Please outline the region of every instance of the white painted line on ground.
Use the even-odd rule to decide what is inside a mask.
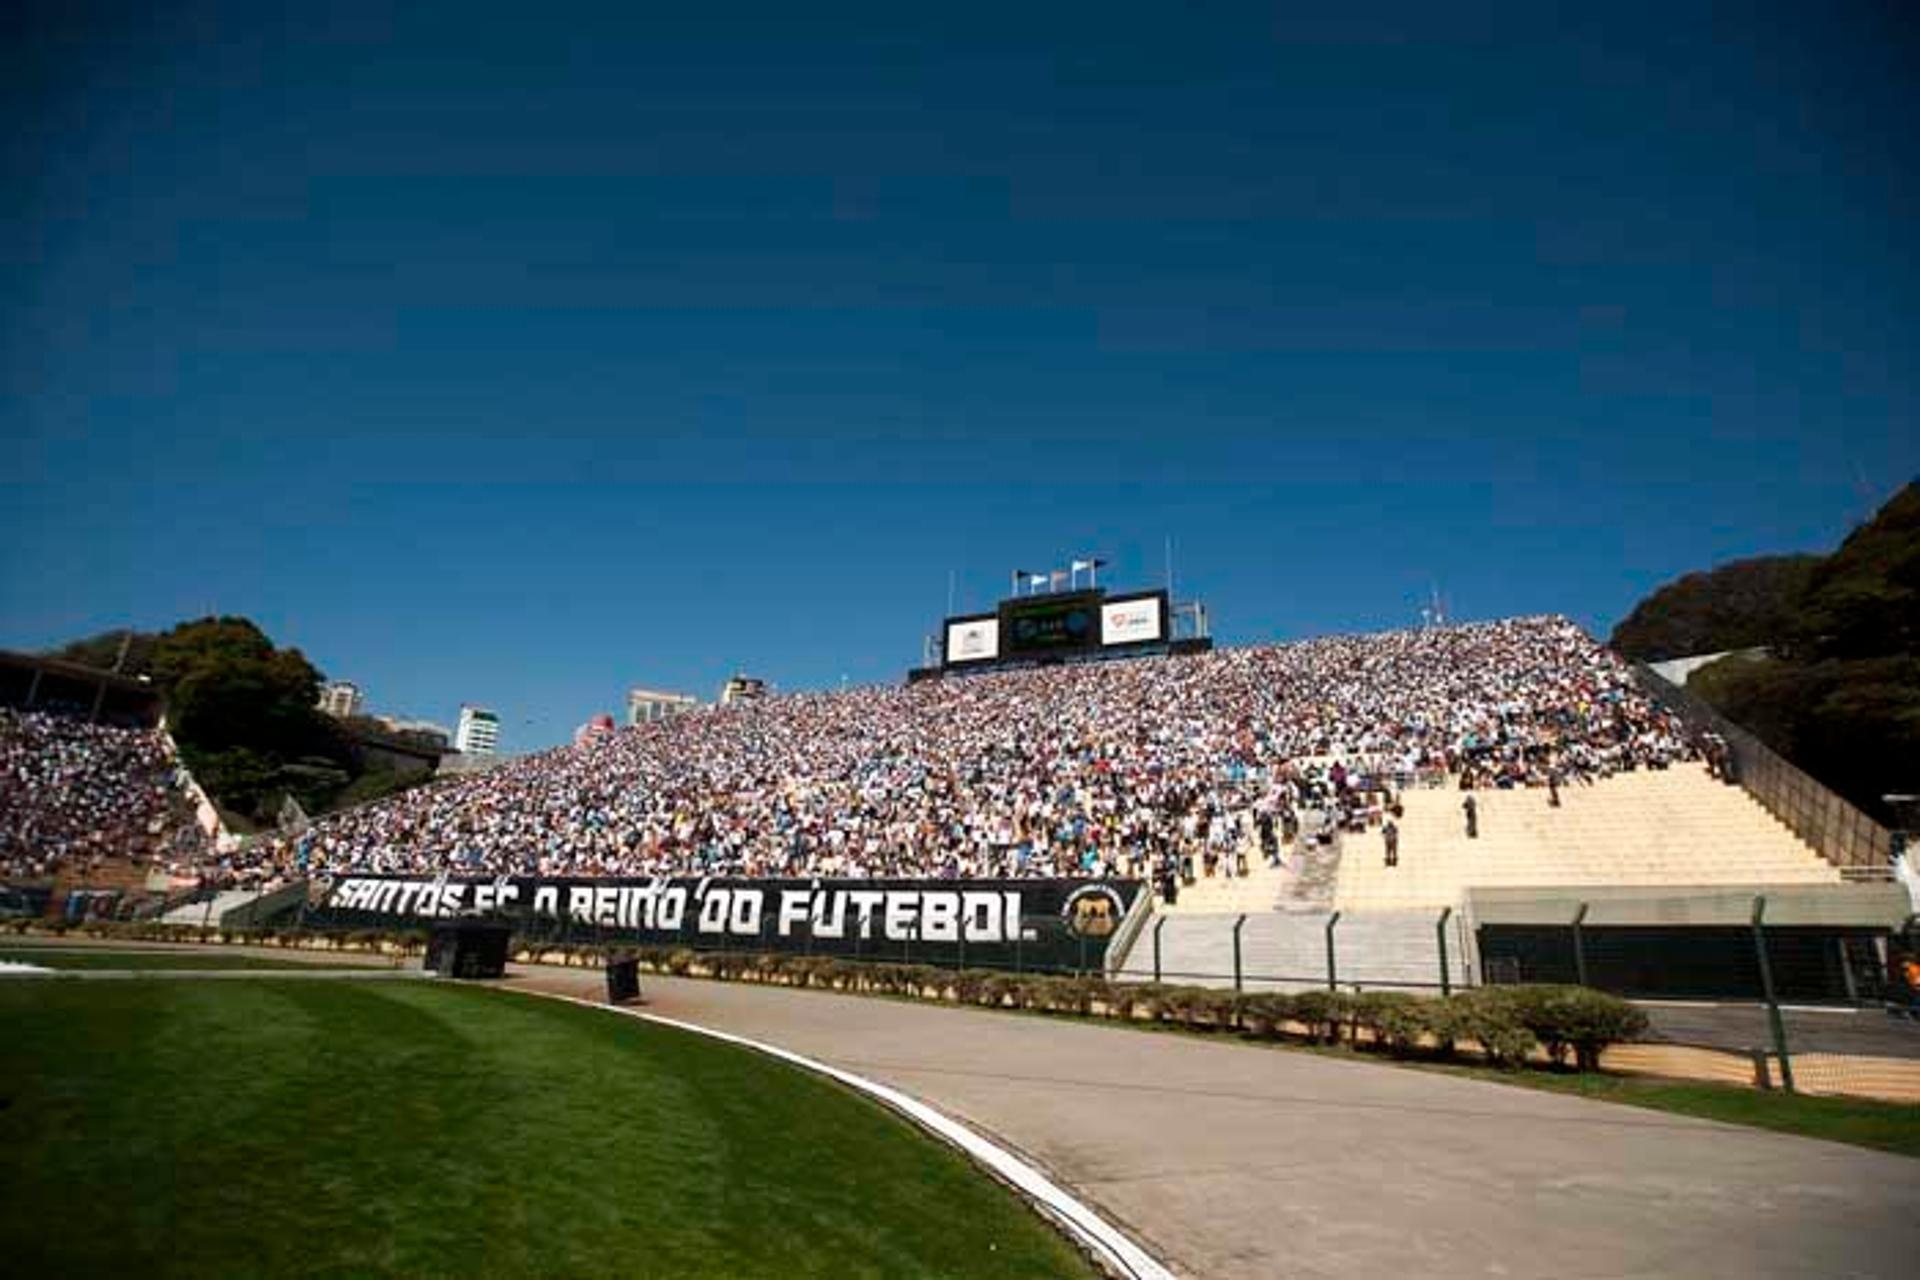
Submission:
[[[887,1085],[768,1043],[676,1019],[562,994],[501,987],[529,994],[623,1015],[749,1048],[833,1079],[877,1099],[982,1164],[1052,1214],[1079,1240],[1135,1280],[1176,1280],[1172,1272],[1089,1207],[1018,1156],[925,1103]]]
[[[0,976],[4,976],[48,973],[53,971],[41,966],[12,961],[0,961]]]
[[[1644,1007],[1689,1010],[1710,1010],[1731,1009],[1764,1012],[1766,1004],[1756,1001],[1731,1001],[1636,999],[1631,1002]],[[1856,1016],[1864,1010],[1853,1006],[1780,1004],[1782,1011],[1798,1013]]]

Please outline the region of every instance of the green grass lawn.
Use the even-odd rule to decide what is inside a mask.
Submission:
[[[1810,1137],[1822,1138],[1920,1158],[1920,1107],[1857,1099],[1757,1091],[1707,1083],[1691,1083],[1597,1074],[1561,1075],[1544,1072],[1526,1072],[1504,1077],[1518,1084],[1581,1096]]]
[[[213,948],[192,951],[144,950],[129,948],[70,948],[56,945],[0,947],[0,960],[21,962],[59,970],[287,970],[322,968],[359,968],[391,966],[363,957],[329,957],[322,963],[294,959],[230,954]]]
[[[770,1277],[775,1276],[1093,1276],[1090,1266],[1008,1190],[884,1109],[836,1085],[744,1049],[597,1011],[483,989],[424,984],[261,981],[151,984],[0,982],[0,1237],[8,1275]]]

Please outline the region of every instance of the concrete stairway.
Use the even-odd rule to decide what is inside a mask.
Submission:
[[[1545,789],[1472,792],[1478,806],[1479,838],[1466,839],[1461,804],[1467,793],[1451,788],[1405,792],[1398,868],[1385,868],[1378,831],[1348,838],[1335,899],[1342,909],[1372,911],[1455,906],[1468,886],[1550,887],[1580,885],[1684,886],[1839,883],[1839,873],[1742,790],[1711,779],[1700,764],[1683,764],[1664,770],[1624,774],[1591,785],[1563,787],[1561,808],[1551,808]]]
[[[1436,989],[1440,981],[1437,911],[1344,914],[1335,927],[1335,973],[1340,987]],[[1130,951],[1118,976],[1129,981],[1152,981],[1154,973],[1154,934],[1158,928],[1162,982],[1231,988],[1234,978],[1233,930],[1238,914],[1207,914],[1180,911],[1149,922]],[[1241,931],[1242,984],[1245,990],[1297,990],[1327,985],[1327,911],[1271,910],[1247,916]],[[1469,980],[1461,919],[1457,915],[1447,924],[1450,981],[1463,986]]]
[[[1305,837],[1282,846],[1282,866],[1270,868],[1261,852],[1257,836],[1251,836],[1241,845],[1249,868],[1246,876],[1200,878],[1192,885],[1182,887],[1177,904],[1161,909],[1178,914],[1262,913],[1275,910],[1331,910],[1338,871],[1341,845],[1338,837],[1331,846],[1317,846]],[[1318,827],[1318,814],[1310,814],[1306,829]]]

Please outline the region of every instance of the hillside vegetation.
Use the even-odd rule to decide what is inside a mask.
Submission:
[[[1626,656],[1646,660],[1735,648],[1766,646],[1768,655],[1732,655],[1695,672],[1688,687],[1808,772],[1884,822],[1894,822],[1883,795],[1920,792],[1920,484],[1909,484],[1827,557],[1768,557],[1689,575],[1652,593],[1616,628],[1611,643]]]
[[[53,656],[125,674],[150,677],[166,694],[170,728],[190,769],[223,810],[255,823],[273,825],[285,798],[292,797],[310,814],[387,795],[425,779],[425,774],[400,774],[366,753],[363,741],[382,736],[333,720],[315,707],[323,677],[298,648],[279,648],[253,621],[239,617],[209,617],[181,623],[162,633],[107,632],[68,644]]]

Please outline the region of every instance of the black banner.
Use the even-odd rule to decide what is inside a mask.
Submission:
[[[506,921],[527,938],[797,953],[1009,969],[1090,970],[1101,968],[1110,939],[1143,889],[1135,880],[806,880],[710,878],[432,878],[369,875],[341,877],[305,920],[320,928],[413,928],[450,918],[476,915]]]

